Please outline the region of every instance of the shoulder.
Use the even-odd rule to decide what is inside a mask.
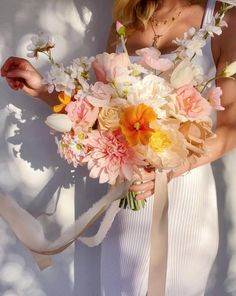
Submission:
[[[236,60],[236,31],[235,33],[236,27],[236,7],[228,11],[225,16],[224,20],[226,21],[228,27],[224,27],[222,31],[223,31],[221,35],[218,37],[216,37],[216,45],[218,45],[219,51],[218,61],[222,67],[224,67],[226,63],[227,64],[231,63],[232,61]]]

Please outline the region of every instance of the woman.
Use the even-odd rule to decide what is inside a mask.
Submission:
[[[215,186],[210,163],[219,158],[225,153],[236,146],[236,119],[234,115],[236,108],[236,82],[227,79],[216,82],[223,89],[224,95],[221,100],[226,111],[221,111],[217,116],[217,138],[208,143],[211,153],[205,157],[200,158],[189,173],[183,174],[189,170],[188,166],[181,168],[175,175],[169,186],[169,220],[168,239],[169,243],[166,285],[166,295],[173,296],[197,296],[204,295],[207,279],[217,252],[218,240],[218,227]],[[124,210],[120,212],[102,246],[101,269],[101,295],[110,296],[116,296],[125,295],[130,296],[147,295],[149,243],[153,199],[148,199],[146,209],[137,213],[131,213]],[[131,56],[135,54],[136,49],[154,45],[161,50],[163,54],[168,54],[175,49],[174,45],[171,41],[177,37],[182,37],[184,32],[191,27],[199,28],[203,25],[211,21],[214,13],[219,8],[219,4],[215,4],[215,0],[202,1],[197,3],[192,3],[182,0],[145,1],[141,0],[116,0],[114,10],[114,17],[126,25],[130,33],[127,42],[127,47]],[[212,75],[213,71],[221,72],[225,65],[236,59],[236,42],[233,31],[236,26],[236,10],[232,9],[226,16],[228,27],[221,36],[208,40],[203,55],[195,62],[202,65],[206,75]],[[56,105],[56,96],[50,97],[46,92],[46,88],[41,85],[41,75],[25,60],[13,57],[7,60],[3,66],[1,72],[6,79],[10,87],[15,90],[21,89],[31,96],[38,97],[50,105]],[[138,198],[143,198],[152,194],[153,188],[153,181],[149,181],[144,185],[131,187],[131,189],[141,191],[145,190],[145,194],[140,194]],[[116,51],[115,31],[112,29],[108,45],[108,51]],[[146,179],[150,180],[153,176],[151,172]],[[86,295],[86,291],[79,291],[80,295]]]

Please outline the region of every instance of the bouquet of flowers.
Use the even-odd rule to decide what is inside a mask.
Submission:
[[[32,38],[32,42],[29,46],[30,56],[37,57],[40,52],[46,54],[53,65],[44,80],[48,87],[49,92],[57,91],[59,103],[53,107],[54,114],[47,118],[46,123],[53,129],[62,133],[56,140],[61,157],[74,166],[87,165],[91,178],[99,178],[99,183],[108,183],[112,185],[127,180],[132,181],[133,176],[138,173],[138,167],[149,167],[168,172],[178,168],[188,160],[190,164],[207,152],[205,145],[207,140],[215,136],[212,130],[212,121],[210,117],[212,109],[223,110],[220,100],[222,92],[220,87],[211,87],[211,82],[219,78],[232,76],[236,71],[236,62],[226,67],[221,74],[208,80],[203,76],[201,67],[194,63],[194,57],[202,54],[202,50],[209,35],[221,34],[222,28],[227,25],[223,19],[225,12],[233,6],[224,3],[211,23],[197,32],[193,27],[184,34],[184,38],[174,40],[177,48],[170,58],[162,58],[159,50],[153,47],[140,49],[136,51],[138,57],[136,63],[130,60],[125,45],[125,27],[117,22],[117,31],[124,49],[123,53],[106,53],[99,54],[95,57],[81,57],[74,60],[71,65],[67,67],[54,61],[51,51],[55,44],[54,40],[43,32]],[[128,192],[127,196],[121,200],[120,206],[136,210],[143,207],[146,202],[135,200],[136,192]],[[97,76],[95,81],[90,77],[93,70]]]

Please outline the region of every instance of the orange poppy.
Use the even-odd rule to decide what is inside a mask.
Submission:
[[[139,144],[147,145],[151,136],[154,131],[150,126],[150,123],[155,120],[156,120],[157,116],[152,108],[142,103],[136,106],[131,106],[126,108],[121,112],[120,119],[120,125],[121,131],[124,136],[128,142],[131,146],[135,146]]]

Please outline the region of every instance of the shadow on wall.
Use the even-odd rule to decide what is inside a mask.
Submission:
[[[60,195],[61,189],[75,187],[75,215],[78,216],[106,191],[106,186],[99,185],[97,181],[88,178],[86,168],[73,169],[57,156],[54,138],[44,124],[44,120],[51,112],[47,106],[37,100],[30,98],[19,92],[15,93],[8,88],[4,82],[0,80],[0,124],[0,186],[22,205],[28,208],[33,215],[37,217],[46,210],[47,204],[55,200]],[[109,28],[111,21],[111,1],[90,1],[86,0],[70,1],[61,0],[43,1],[12,0],[11,2],[5,0],[0,2],[0,62],[4,61],[9,55],[19,55],[24,56],[25,48],[31,34],[40,31],[50,31],[59,40],[55,55],[58,60],[67,63],[72,59],[84,55],[92,55],[104,50]],[[73,259],[71,249],[62,255],[56,256],[56,267],[41,274],[35,268],[31,268],[32,260],[30,255],[12,236],[8,229],[1,226],[1,237],[6,236],[6,243],[1,240],[0,253],[5,255],[0,257],[1,264],[0,275],[4,275],[11,270],[16,276],[7,282],[6,277],[0,276],[0,294],[4,296],[8,293],[14,293],[19,296],[38,295],[77,295],[84,285],[91,287],[90,295],[95,295],[99,288],[99,274],[100,248],[89,249],[81,245],[76,246],[76,258],[74,267],[75,289],[73,289],[73,278],[69,273]],[[64,225],[56,215],[53,219],[43,218],[45,224],[50,224],[50,235],[58,236]],[[25,287],[17,282],[22,280],[19,274],[26,276],[27,269],[30,276]],[[46,68],[45,62],[33,62],[43,73]],[[89,275],[92,271],[96,275],[90,278],[98,278],[97,283],[89,283]],[[25,268],[24,273],[16,267],[21,265]],[[30,281],[35,283],[35,290],[30,285]],[[94,232],[97,227],[96,224],[90,233]],[[33,293],[38,286],[38,292]]]

